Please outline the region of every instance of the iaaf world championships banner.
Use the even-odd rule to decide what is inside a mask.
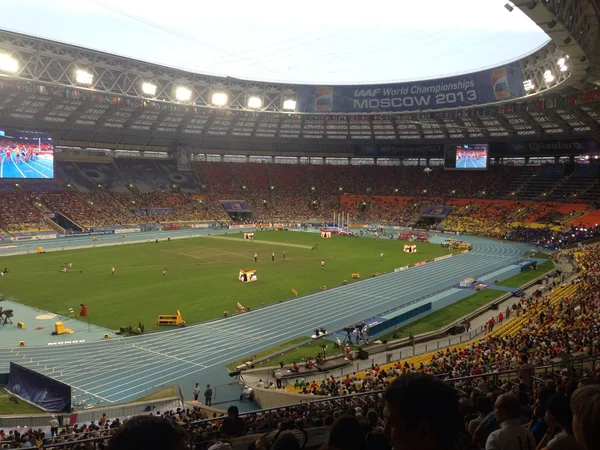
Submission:
[[[522,71],[519,61],[508,65],[474,73],[439,79],[389,84],[346,86],[325,86],[299,85],[297,89],[297,111],[302,112],[336,112],[340,113],[395,112],[432,110],[474,106],[518,98],[525,96]]]

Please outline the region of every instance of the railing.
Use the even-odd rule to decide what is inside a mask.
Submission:
[[[427,342],[422,345],[411,346],[392,350],[382,355],[364,360],[354,360],[351,365],[306,376],[302,376],[305,382],[322,381],[332,376],[339,378],[357,372],[363,371],[369,369],[376,364],[380,365],[417,356],[471,341],[484,333],[484,324],[471,330],[467,333],[437,340],[434,342]],[[271,370],[264,381],[267,382],[271,381]],[[283,380],[284,387],[290,378]]]

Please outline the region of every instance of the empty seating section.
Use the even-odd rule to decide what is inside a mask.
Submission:
[[[552,200],[565,202],[572,201],[578,201],[584,196],[587,191],[597,185],[598,185],[598,179],[593,177],[585,178],[587,177],[581,177],[571,176],[558,185],[548,196],[548,199]]]
[[[129,184],[134,184],[137,190],[141,192],[150,192],[170,189],[170,183],[168,179],[158,167],[153,160],[135,159],[120,159],[115,159],[115,163],[117,167]]]
[[[196,192],[200,187],[198,178],[193,170],[191,171],[177,171],[177,162],[170,160],[156,160],[154,163],[164,175],[169,183],[178,187],[179,190],[183,192]]]
[[[522,187],[519,193],[519,198],[530,200],[546,197],[561,180],[560,178],[549,176],[543,176],[541,172],[537,172],[527,179],[525,183]]]
[[[516,194],[518,194],[528,181],[528,180],[536,175],[540,171],[539,167],[523,167],[518,169],[512,178],[504,181],[508,182],[502,186],[499,190],[497,196],[501,198],[521,198]]]
[[[77,190],[82,191],[93,191],[97,189],[97,183],[87,176],[76,163],[65,161],[61,161],[55,165],[55,175],[63,180],[68,180],[64,182],[71,184],[76,187]]]
[[[590,185],[587,189],[580,194],[576,200],[581,201],[588,203],[594,203],[598,205],[600,197],[600,180],[596,178],[595,183]]]
[[[100,186],[103,188],[112,192],[126,192],[128,189],[128,181],[112,162],[101,162],[97,163],[87,162],[77,162],[76,165],[84,174],[96,187]],[[60,160],[57,165],[61,164]]]

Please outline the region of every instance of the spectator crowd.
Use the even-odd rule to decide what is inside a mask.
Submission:
[[[195,163],[191,172],[178,172],[174,161],[156,161],[141,159],[116,159],[110,163],[69,162],[58,161],[56,170],[62,179],[43,182],[25,180],[20,185],[0,184],[0,229],[10,233],[39,232],[56,229],[49,220],[50,213],[59,212],[83,228],[136,226],[146,224],[209,221],[228,222],[232,220],[221,206],[220,200],[245,200],[252,206],[253,220],[257,222],[330,220],[335,212],[346,212],[356,221],[386,223],[397,226],[424,226],[501,238],[539,242],[549,246],[557,242],[564,244],[573,241],[569,227],[557,230],[549,226],[529,225],[548,216],[556,217],[557,203],[511,200],[489,200],[503,194],[520,167],[494,167],[485,173],[449,172],[437,167],[426,172],[420,166],[375,166],[209,162]],[[441,223],[420,222],[420,213],[428,205],[448,205],[453,207],[452,213]],[[583,211],[572,220],[582,219],[578,229],[597,228],[597,224],[588,222]]]

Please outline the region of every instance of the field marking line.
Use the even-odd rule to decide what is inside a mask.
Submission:
[[[255,259],[244,254],[233,252],[220,249],[211,248],[202,246],[197,246],[197,247],[209,250],[216,252],[225,253],[234,255],[242,257],[246,259],[253,260]]]
[[[173,250],[162,250],[162,251],[179,255],[197,259],[207,262],[208,264],[212,264],[214,263],[208,260],[197,256],[191,255],[185,253],[179,252],[177,252]]]
[[[239,243],[244,242],[259,244],[268,245],[274,245],[279,246],[299,248],[306,249],[311,249],[314,247],[308,245],[296,244],[284,242],[269,241],[263,240],[247,240],[224,236],[199,236],[203,238],[208,238],[226,240],[234,241]]]

